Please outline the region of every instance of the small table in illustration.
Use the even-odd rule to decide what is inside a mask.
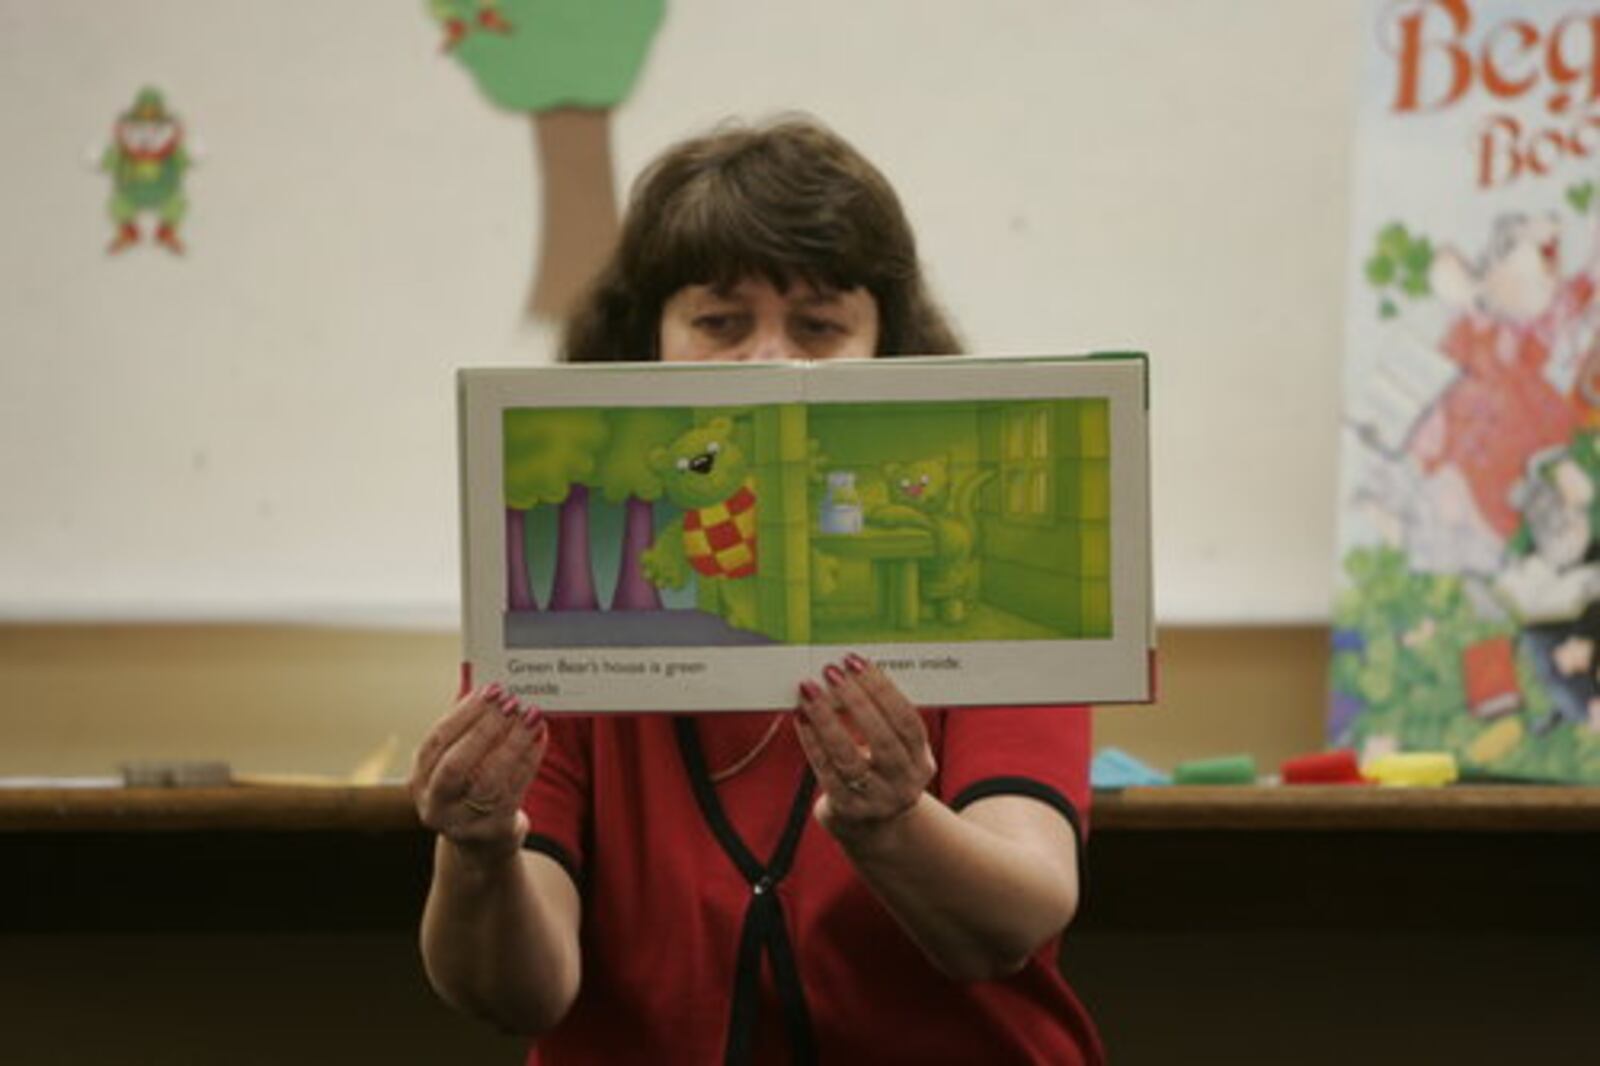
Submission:
[[[920,612],[919,561],[933,557],[935,549],[933,534],[921,529],[877,529],[870,527],[852,534],[812,534],[811,543],[816,550],[842,558],[866,559],[871,562],[877,586],[879,615],[898,629],[909,630],[917,628]]]

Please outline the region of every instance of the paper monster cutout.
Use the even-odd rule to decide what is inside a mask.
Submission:
[[[610,111],[630,92],[663,16],[663,0],[429,0],[428,10],[445,31],[441,46],[471,73],[483,94],[498,107],[531,113],[543,197],[538,258],[527,306],[530,315],[558,318],[566,314],[612,248],[619,222],[610,140]]]
[[[153,239],[174,254],[182,254],[185,248],[177,230],[189,207],[183,183],[192,161],[184,143],[184,129],[176,117],[167,110],[162,92],[149,86],[138,93],[132,106],[115,121],[112,142],[103,151],[98,168],[112,176],[113,190],[107,208],[117,231],[106,251],[116,254],[141,241],[140,215],[153,215],[156,225]]]

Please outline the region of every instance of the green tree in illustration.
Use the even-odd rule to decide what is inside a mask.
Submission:
[[[645,578],[638,558],[654,542],[654,503],[663,495],[663,479],[649,467],[648,456],[653,448],[664,447],[691,425],[687,411],[655,408],[622,408],[611,411],[609,442],[598,460],[594,484],[608,502],[625,504],[622,540],[621,563],[610,609],[636,610],[661,609],[659,589]]]
[[[429,0],[429,10],[444,29],[444,47],[470,71],[483,93],[498,107],[531,114],[543,196],[539,258],[528,306],[532,314],[560,317],[567,312],[608,253],[618,232],[618,213],[610,141],[610,112],[630,92],[663,16],[664,0]]]
[[[504,483],[508,569],[508,606],[513,610],[535,610],[539,607],[531,586],[531,572],[525,552],[527,512],[544,504],[559,505],[555,576],[549,604],[551,610],[598,610],[589,544],[588,490],[596,468],[596,456],[609,436],[605,413],[591,409],[508,410],[504,413]]]

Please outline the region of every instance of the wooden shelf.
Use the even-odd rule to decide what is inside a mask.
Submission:
[[[1184,787],[1142,788],[1096,793],[1090,818],[1096,832],[1402,831],[1475,832],[1600,832],[1600,788],[1541,786],[1460,786],[1436,789],[1297,787]],[[0,789],[0,832],[291,831],[411,831],[420,829],[404,786],[388,785],[367,787],[263,787],[135,789],[112,788]]]
[[[1415,789],[1350,786],[1193,787],[1136,788],[1096,794],[1090,814],[1093,831],[1303,831],[1600,832],[1600,788],[1508,785],[1504,786],[1473,785]]]
[[[421,829],[405,788],[397,785],[333,787],[97,788],[0,789],[0,832],[293,831],[411,831]]]
[[[1151,788],[1096,795],[1092,816],[1088,886],[1078,928],[1099,932],[1316,930],[1424,932],[1491,925],[1520,933],[1600,933],[1600,910],[1542,905],[1554,898],[1589,899],[1600,894],[1600,853],[1583,834],[1600,832],[1600,789],[1467,786],[1432,790],[1315,787]],[[0,789],[0,861],[9,872],[0,884],[0,932],[275,930],[404,930],[414,926],[427,886],[433,848],[402,786],[370,787],[237,787],[213,789]],[[116,870],[117,892],[106,892],[106,870]]]

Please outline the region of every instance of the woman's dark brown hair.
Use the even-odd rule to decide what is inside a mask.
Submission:
[[[875,300],[879,316],[878,356],[956,354],[960,343],[925,289],[912,234],[896,195],[882,174],[843,139],[811,120],[788,118],[760,128],[726,127],[675,146],[653,163],[634,184],[618,247],[569,321],[562,356],[568,362],[658,360],[658,331],[663,304],[680,289],[697,283],[730,288],[746,278],[764,278],[782,291],[797,282],[836,292],[864,287]]]

